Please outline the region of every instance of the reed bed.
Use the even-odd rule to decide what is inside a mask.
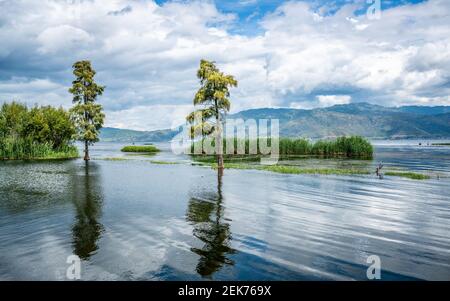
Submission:
[[[373,147],[367,139],[359,136],[352,136],[350,137],[340,137],[334,140],[320,140],[315,142],[302,138],[298,139],[286,138],[282,138],[278,139],[279,149],[279,154],[281,157],[300,156],[312,156],[328,158],[341,158],[364,159],[373,159]],[[262,139],[254,140],[233,138],[235,139],[223,139],[225,160],[247,160],[253,158],[259,159],[262,154],[260,145],[266,145],[270,147],[274,141],[270,139]],[[191,148],[191,153],[194,154],[196,150],[202,150],[203,140],[192,143]],[[230,155],[227,151],[227,144],[234,144],[234,153]],[[245,154],[239,154],[238,149],[238,145],[244,150]],[[252,144],[255,152],[250,151]],[[214,147],[214,140],[210,143]]]
[[[56,149],[49,143],[39,143],[29,138],[5,138],[0,140],[0,160],[10,160],[53,159],[74,158],[78,158],[78,151],[76,147],[72,145],[64,145]]]

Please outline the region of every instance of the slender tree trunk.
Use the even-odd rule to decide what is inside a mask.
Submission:
[[[84,159],[86,162],[90,160],[89,153],[88,145],[88,141],[86,139],[85,142],[85,151],[84,149],[85,154]],[[89,121],[88,120],[88,114],[85,110],[84,115],[86,125]],[[88,103],[86,95],[84,95],[84,105],[88,105],[86,104]],[[85,127],[84,131],[85,129],[85,133],[86,132],[86,128]]]
[[[89,161],[90,159],[89,155],[88,142],[89,141],[85,140],[85,151],[84,149],[85,154],[84,159],[85,161]]]
[[[217,109],[216,122],[217,131],[216,140],[216,149],[217,159],[218,169],[220,173],[222,173],[224,168],[223,155],[223,146],[222,129],[222,125],[220,117],[220,114]]]

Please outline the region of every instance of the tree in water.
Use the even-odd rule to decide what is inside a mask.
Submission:
[[[226,75],[219,70],[214,63],[206,60],[201,60],[197,76],[200,80],[201,87],[197,92],[194,98],[194,106],[202,106],[202,108],[196,110],[187,116],[186,120],[192,124],[196,121],[196,116],[201,115],[201,120],[200,124],[194,124],[191,128],[191,137],[195,136],[195,132],[204,135],[214,134],[215,140],[215,146],[219,171],[223,170],[223,138],[222,115],[229,111],[231,104],[229,98],[230,94],[229,89],[237,86],[238,82],[232,75]]]
[[[97,97],[103,94],[105,87],[97,84],[94,80],[94,77],[96,73],[92,67],[90,61],[78,61],[73,66],[73,73],[76,78],[73,82],[72,88],[68,89],[73,96],[74,107],[70,110],[71,116],[76,126],[76,139],[84,142],[85,149],[84,152],[85,153],[84,160],[89,162],[89,145],[91,145],[99,140],[99,132],[103,125],[105,116],[101,105],[96,103]]]
[[[93,164],[86,164],[84,167],[84,174],[77,174],[73,180],[73,201],[76,211],[76,220],[72,228],[73,240],[73,248],[74,254],[78,255],[81,259],[86,260],[90,258],[99,249],[98,242],[104,230],[103,225],[99,222],[102,213],[103,199],[103,192],[100,184],[101,180],[97,165]]]
[[[204,277],[211,277],[214,273],[218,271],[225,265],[234,265],[234,262],[228,258],[230,254],[234,254],[236,252],[231,246],[232,235],[230,229],[230,224],[224,221],[224,213],[222,189],[222,176],[219,172],[218,179],[217,193],[207,194],[203,195],[199,198],[190,198],[186,220],[193,225],[193,235],[203,243],[202,248],[191,248],[191,251],[200,256],[196,269],[198,274]]]

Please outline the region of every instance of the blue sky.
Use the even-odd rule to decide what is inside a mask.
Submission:
[[[144,130],[163,129],[180,124],[192,107],[192,99],[199,84],[195,75],[200,59],[214,60],[223,71],[234,75],[239,82],[238,88],[231,90],[232,112],[258,107],[285,107],[307,109],[362,101],[389,106],[412,105],[450,105],[450,7],[447,0],[411,1],[381,0],[381,15],[374,19],[366,14],[369,4],[364,0],[346,1],[342,0],[330,1],[306,0],[281,1],[265,0],[217,1],[199,0],[191,1],[113,0],[71,1],[0,0],[0,39],[8,43],[0,43],[0,103],[15,100],[31,105],[36,104],[71,106],[71,97],[67,91],[72,81],[71,66],[76,60],[90,59],[97,71],[97,80],[108,87],[100,101],[107,112],[107,126]]]
[[[285,1],[275,0],[215,0],[214,3],[219,10],[223,12],[237,14],[241,21],[245,21],[249,18],[258,20],[268,13],[272,13]],[[369,6],[370,4],[365,1],[357,0],[307,0],[303,1],[308,3],[315,9],[319,9],[325,7],[333,11],[334,11],[338,8],[348,4],[355,3],[362,6]],[[423,0],[382,0],[381,5],[382,9],[386,9],[401,5],[410,4],[415,4],[425,1]],[[172,0],[159,0],[155,2],[162,5],[166,2],[170,2]]]
[[[213,1],[215,5],[221,12],[234,14],[238,17],[238,21],[233,28],[233,32],[251,35],[261,33],[261,29],[258,22],[268,14],[272,13],[281,5],[287,1],[273,0],[216,0]],[[357,5],[362,9],[356,10],[357,14],[365,13],[365,9],[374,2],[368,3],[364,0],[308,0],[303,1],[310,4],[312,9],[317,11],[321,10],[331,15],[344,5],[353,4]],[[417,4],[426,0],[381,0],[381,8],[384,9],[410,4]],[[165,2],[170,2],[171,0],[159,0],[155,2],[163,6]]]

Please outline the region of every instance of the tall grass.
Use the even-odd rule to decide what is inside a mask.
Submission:
[[[320,140],[314,143],[306,139],[279,138],[279,152],[280,156],[314,156],[330,158],[341,157],[359,159],[371,159],[373,156],[373,147],[367,139],[359,136],[353,136],[349,137],[340,137],[334,140]],[[224,154],[231,155],[226,152],[227,147],[226,146],[231,143],[234,145],[235,155],[237,155],[238,145],[244,145],[244,148],[246,156],[255,155],[261,155],[260,146],[260,142],[270,146],[275,141],[263,139],[254,140],[233,138],[235,139],[224,139]],[[204,141],[196,141],[191,146],[191,151],[193,154],[195,149],[202,149],[201,145]],[[256,145],[256,154],[250,154],[250,144]],[[214,141],[210,144],[214,146]]]
[[[64,145],[56,149],[49,143],[39,143],[28,137],[26,138],[4,138],[0,139],[0,160],[19,160],[42,159],[51,159],[74,158],[78,157],[78,151],[76,147],[72,145]]]

